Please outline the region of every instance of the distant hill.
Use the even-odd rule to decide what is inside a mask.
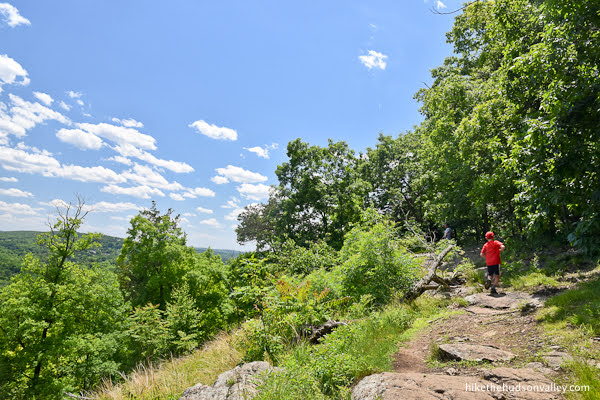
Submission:
[[[32,231],[0,231],[0,286],[5,285],[11,277],[20,271],[22,259],[26,254],[31,253],[42,258],[47,254],[47,250],[36,243],[38,235],[44,232]],[[102,247],[88,250],[77,255],[75,259],[79,264],[91,266],[95,263],[105,264],[108,267],[114,266],[116,260],[121,250],[123,242],[122,238],[103,235],[99,241]],[[214,254],[219,254],[224,262],[241,254],[242,252],[236,250],[218,249],[213,249]],[[204,252],[208,248],[194,248],[200,253]]]

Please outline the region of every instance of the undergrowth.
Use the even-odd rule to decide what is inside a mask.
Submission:
[[[402,304],[390,306],[348,326],[340,327],[325,337],[316,347],[303,342],[292,348],[282,359],[281,366],[285,368],[285,372],[270,376],[261,387],[257,400],[298,399],[348,399],[351,384],[368,375],[392,369],[392,356],[398,349],[398,344],[409,339],[427,324],[427,319],[443,317],[449,313],[446,308],[448,302],[423,297],[411,305]]]

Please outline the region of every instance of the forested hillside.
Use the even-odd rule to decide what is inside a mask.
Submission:
[[[16,399],[50,399],[97,389],[105,377],[117,382],[140,363],[151,366],[175,355],[189,354],[222,331],[236,329],[235,346],[240,361],[265,360],[288,368],[266,387],[263,399],[348,399],[349,388],[360,378],[388,367],[399,336],[421,318],[436,318],[447,311],[448,301],[428,300],[416,304],[409,295],[426,272],[426,265],[445,248],[452,260],[465,244],[480,248],[486,231],[493,230],[506,245],[502,266],[506,285],[553,284],[570,271],[597,264],[600,242],[600,4],[584,1],[495,0],[470,2],[459,12],[447,38],[456,52],[432,72],[433,82],[416,93],[424,119],[417,127],[396,137],[380,135],[373,147],[357,153],[344,142],[331,141],[325,148],[296,139],[287,145],[287,159],[275,171],[279,182],[266,203],[250,205],[239,215],[238,242],[256,243],[257,251],[241,255],[227,264],[213,251],[199,253],[189,245],[175,210],[160,211],[155,204],[132,218],[112,269],[86,265],[89,254],[108,251],[97,245],[101,235],[77,233],[86,216],[82,203],[60,210],[52,233],[41,235],[42,250],[23,257],[17,250],[30,248],[26,241],[14,244],[8,257],[20,258],[21,271],[0,291],[0,397]],[[580,315],[568,319],[569,329],[579,329],[586,339],[600,334],[597,312],[581,305]],[[332,319],[349,324],[321,340],[309,341],[312,328]],[[468,259],[452,264],[456,276],[475,285],[482,279]],[[559,261],[537,255],[549,247],[565,250]],[[456,240],[440,240],[443,223],[449,223],[456,233]],[[574,377],[586,375],[589,381],[600,381],[597,369],[589,369]],[[168,393],[144,398],[177,398],[178,394]],[[119,398],[143,398],[126,394]]]
[[[0,231],[0,286],[7,284],[11,276],[17,274],[20,270],[23,258],[26,254],[31,253],[42,258],[48,255],[48,249],[37,244],[37,237],[44,232],[30,231]],[[105,235],[101,235],[98,241],[100,247],[96,249],[90,249],[84,252],[78,253],[75,257],[74,261],[82,265],[90,267],[96,263],[101,264],[108,268],[113,268],[117,257],[120,253],[123,242],[122,238],[113,237]],[[221,256],[224,262],[239,255],[241,252],[236,250],[214,249],[213,252]],[[195,248],[200,253],[205,252],[209,248]]]

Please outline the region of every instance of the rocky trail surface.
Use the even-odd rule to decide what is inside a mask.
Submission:
[[[510,292],[497,295],[480,293],[464,297],[470,304],[461,311],[446,319],[428,321],[430,326],[405,345],[394,357],[394,371],[370,376],[363,379],[352,389],[352,400],[431,399],[461,400],[466,399],[562,399],[561,389],[554,381],[561,364],[570,357],[549,339],[544,337],[533,315],[532,311],[543,304],[543,298],[520,292]]]

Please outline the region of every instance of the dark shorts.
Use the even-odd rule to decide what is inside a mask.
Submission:
[[[488,265],[487,267],[488,271],[488,275],[491,276],[495,274],[496,275],[500,275],[500,270],[499,265]]]

